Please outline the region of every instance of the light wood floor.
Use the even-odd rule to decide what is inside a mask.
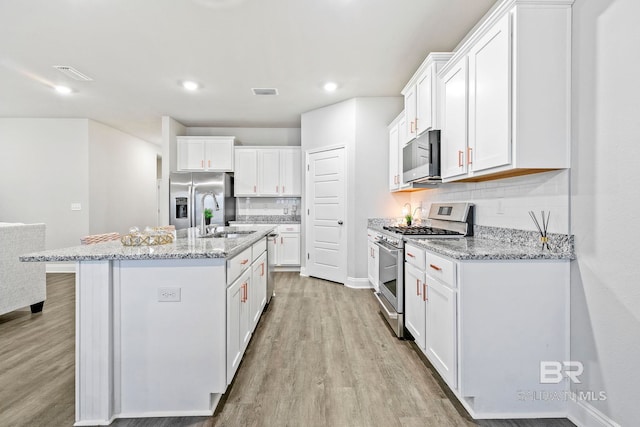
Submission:
[[[455,399],[445,393],[446,389],[411,342],[397,340],[383,322],[371,291],[349,289],[334,283],[301,277],[294,273],[277,273],[276,296],[262,318],[234,381],[214,417],[116,420],[114,426],[229,426],[423,426],[502,426],[525,427],[544,426],[555,427],[574,426],[568,420],[509,420],[473,422]],[[42,314],[34,315],[27,309],[0,316],[0,426],[72,426],[74,418],[74,275],[56,274],[47,276],[47,300]]]

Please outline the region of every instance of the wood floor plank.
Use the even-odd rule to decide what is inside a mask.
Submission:
[[[350,289],[341,285],[291,273],[276,273],[276,294],[259,323],[231,387],[223,398],[224,402],[213,417],[187,417],[116,420],[112,425],[122,427],[172,427],[253,426],[372,427],[379,426],[464,427],[480,425],[487,427],[564,427],[574,425],[566,420],[472,420],[443,384],[412,342],[396,339],[378,312],[377,303],[371,291]],[[75,312],[74,274],[47,275],[47,300],[42,314],[32,315],[28,308],[0,316],[0,425],[4,427],[73,426],[75,414],[74,356]]]

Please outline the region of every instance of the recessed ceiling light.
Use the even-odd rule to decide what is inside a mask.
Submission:
[[[68,94],[72,93],[72,89],[66,86],[58,85],[53,88],[59,93],[62,94]]]
[[[184,81],[182,84],[183,88],[190,91],[194,91],[198,89],[199,88],[199,84],[193,81]]]
[[[331,92],[335,91],[338,87],[338,85],[334,82],[326,82],[323,87],[325,91]]]

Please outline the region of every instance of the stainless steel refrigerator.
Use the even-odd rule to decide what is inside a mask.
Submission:
[[[170,224],[179,229],[200,226],[202,219],[203,208],[210,208],[213,214],[210,224],[215,225],[228,225],[229,221],[235,220],[236,208],[233,193],[233,177],[227,173],[219,172],[173,172],[170,176],[169,184],[170,188]]]

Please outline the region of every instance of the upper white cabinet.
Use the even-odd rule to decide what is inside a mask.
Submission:
[[[479,181],[570,167],[569,156],[570,150],[571,0],[552,0],[533,3],[522,0],[503,1],[477,28],[438,74],[441,89],[443,93],[440,111],[442,115],[442,175],[444,181],[462,180]],[[466,104],[464,118],[462,112],[462,104]]]
[[[398,118],[388,126],[389,134],[389,187],[390,191],[398,190],[402,173],[401,168],[401,163],[399,159],[399,121]],[[404,117],[404,112],[400,115]]]
[[[299,147],[278,148],[274,147],[263,148],[251,147],[235,147],[234,188],[235,196],[272,197],[296,197],[301,195],[301,152]]]
[[[232,172],[234,168],[234,136],[177,136],[177,169],[180,171],[219,171]]]
[[[401,92],[404,96],[406,119],[404,137],[400,140],[402,144],[410,141],[425,131],[432,129],[439,129],[437,109],[439,98],[439,90],[436,77],[437,73],[447,62],[452,57],[453,53],[430,53]]]
[[[448,66],[447,72],[441,76],[442,105],[441,110],[441,174],[444,179],[465,175],[467,171],[467,164],[465,160],[467,147],[467,57],[462,57]]]

